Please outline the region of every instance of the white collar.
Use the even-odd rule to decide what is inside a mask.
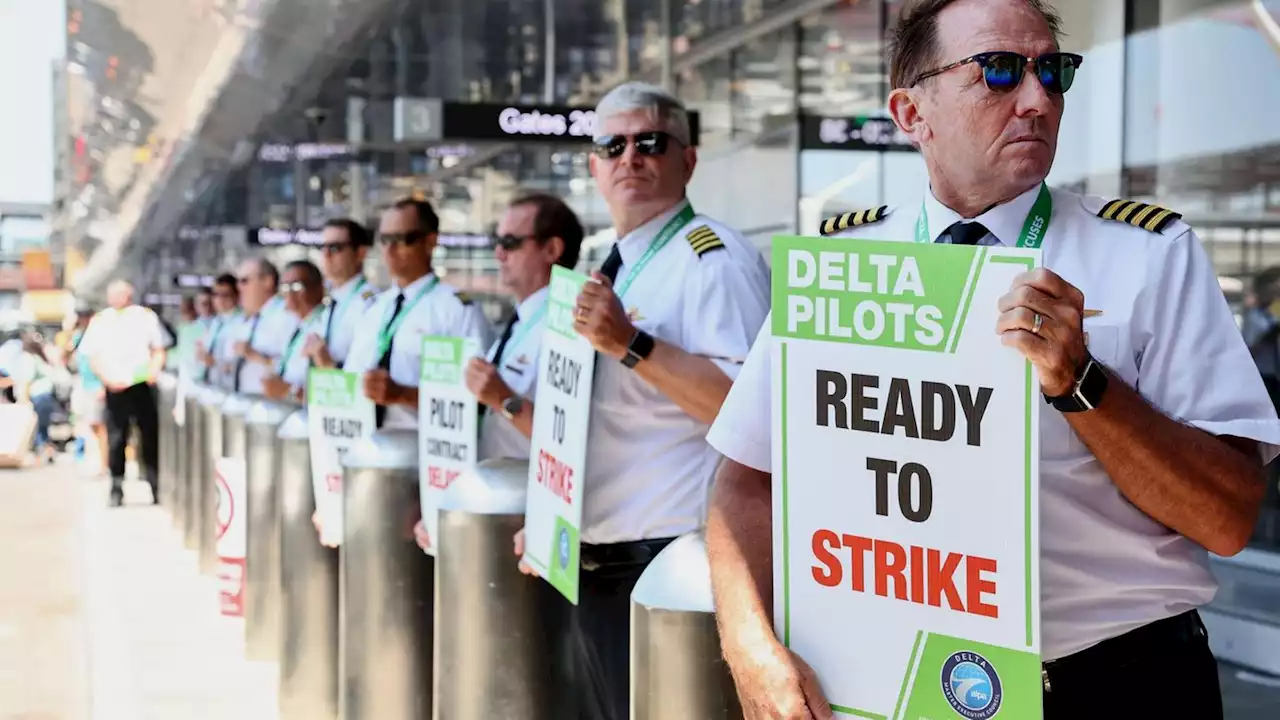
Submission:
[[[991,208],[977,217],[967,220],[958,213],[940,202],[929,187],[926,188],[924,205],[927,215],[929,231],[931,235],[930,242],[934,242],[955,223],[961,221],[981,223],[1002,244],[1012,247],[1017,243],[1028,215],[1039,194],[1040,185],[1038,182],[1035,186],[1009,201]]]
[[[618,241],[619,252],[624,264],[630,266],[637,262],[669,220],[680,212],[690,204],[688,198],[683,198],[668,209],[648,221],[629,233]]]
[[[541,288],[526,298],[516,306],[516,315],[520,322],[525,322],[536,315],[536,314],[545,304],[547,300],[549,292],[549,285]]]
[[[354,291],[357,286],[363,278],[363,273],[358,273],[346,281],[340,286],[330,290],[330,296],[336,300],[340,299],[347,299]]]
[[[396,285],[397,293],[407,296],[406,299],[411,296],[416,295],[434,276],[434,272],[428,272],[408,285],[403,287]]]

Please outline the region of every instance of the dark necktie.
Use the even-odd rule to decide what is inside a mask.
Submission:
[[[246,362],[246,358],[242,356],[237,359],[233,382],[233,392],[239,392],[241,384],[241,372]],[[251,327],[251,331],[246,343],[248,351],[252,349],[252,344],[261,315],[260,312],[254,316]]]
[[[391,363],[392,347],[395,338],[393,336],[388,343],[385,351],[378,362],[377,368],[389,372]],[[397,294],[393,312],[385,327],[384,332],[394,324],[403,307],[405,299],[403,292]],[[384,422],[387,409],[385,405],[375,405],[375,419],[376,427],[381,428]]]
[[[519,318],[517,312],[513,311],[506,324],[495,351],[493,355],[492,364],[495,368],[500,371],[504,351],[513,334],[513,329]],[[489,409],[485,404],[478,403],[479,413],[482,418]]]
[[[984,225],[978,222],[966,222],[962,221],[954,224],[949,228],[949,232],[951,239],[951,244],[956,245],[976,245],[989,231]]]
[[[612,284],[615,281],[619,270],[622,264],[622,260],[617,242],[615,243],[610,253],[600,268],[600,272],[609,279]]]

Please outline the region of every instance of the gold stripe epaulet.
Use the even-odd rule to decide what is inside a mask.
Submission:
[[[820,224],[820,234],[824,236],[832,235],[852,227],[856,226],[876,223],[884,219],[888,213],[889,206],[885,205],[879,207],[855,212],[846,213],[828,218]]]
[[[689,232],[685,237],[697,257],[701,257],[705,254],[715,250],[725,248],[723,242],[709,226],[702,225]]]
[[[1181,214],[1157,205],[1122,199],[1108,201],[1097,214],[1098,218],[1126,223],[1153,233],[1160,233],[1171,223],[1181,218]]]

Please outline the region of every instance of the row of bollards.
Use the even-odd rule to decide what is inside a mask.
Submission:
[[[157,384],[161,413],[161,496],[186,547],[197,554],[201,573],[218,577],[226,614],[243,614],[246,659],[278,663],[280,719],[406,720],[555,719],[570,715],[556,691],[567,684],[551,661],[550,617],[563,603],[544,582],[519,573],[511,539],[523,524],[528,461],[489,460],[451,486],[441,502],[437,559],[418,549],[412,531],[420,516],[417,434],[407,430],[381,430],[343,457],[343,547],[322,547],[312,520],[316,505],[305,407],[234,394],[167,376]],[[631,717],[635,720],[698,720],[742,717],[732,682],[720,655],[705,547],[698,533],[673,541],[649,566],[632,594]]]

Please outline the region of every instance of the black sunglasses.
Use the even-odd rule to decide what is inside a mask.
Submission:
[[[660,156],[666,152],[669,142],[673,140],[672,136],[665,132],[659,131],[648,131],[629,136],[624,134],[606,135],[594,138],[593,152],[599,157],[607,159],[616,159],[624,154],[629,143],[634,145],[637,153],[646,156]]]
[[[1047,53],[1037,57],[1027,57],[1011,51],[996,51],[977,54],[922,74],[915,79],[913,86],[926,79],[973,62],[981,68],[986,87],[992,92],[1003,93],[1016,89],[1022,81],[1025,69],[1029,64],[1034,66],[1036,76],[1047,92],[1056,95],[1063,95],[1072,86],[1076,72],[1083,62],[1083,57],[1079,54],[1056,52]]]
[[[396,245],[410,246],[415,244],[427,236],[428,233],[418,230],[401,233],[381,233],[378,237],[380,242],[383,246]]]
[[[537,239],[532,235],[509,235],[494,235],[492,238],[492,243],[495,248],[500,248],[505,251],[510,252],[519,249],[526,240]]]

